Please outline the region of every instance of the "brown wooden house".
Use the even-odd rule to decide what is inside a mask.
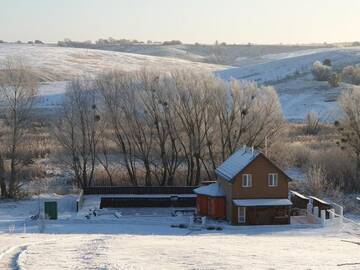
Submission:
[[[222,208],[225,212],[224,216],[231,224],[238,225],[257,225],[286,224],[290,224],[290,207],[292,204],[288,197],[288,182],[292,180],[261,152],[247,147],[243,147],[230,156],[227,160],[216,169],[216,173],[219,179],[217,183],[195,189],[194,191],[198,196],[197,200],[198,212],[202,215],[206,215],[210,217],[215,217],[208,212],[206,213],[204,204],[205,200],[209,202],[215,197],[221,206],[211,206],[210,208]]]

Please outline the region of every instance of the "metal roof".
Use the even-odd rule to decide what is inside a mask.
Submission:
[[[305,200],[309,200],[309,198],[295,191],[291,190],[289,192],[294,195],[300,198]]]
[[[215,170],[216,174],[222,178],[228,181],[230,181],[238,174],[257,157],[261,152],[248,147],[244,147],[238,150],[233,154]]]
[[[206,186],[202,186],[195,189],[194,188],[194,193],[201,195],[203,195],[215,197],[221,197],[225,196],[225,192],[221,184],[219,183],[214,183]]]
[[[235,206],[249,207],[254,206],[288,206],[292,205],[292,202],[290,200],[286,199],[234,199],[233,202]]]

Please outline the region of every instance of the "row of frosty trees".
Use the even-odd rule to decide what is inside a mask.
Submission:
[[[76,78],[68,83],[62,109],[56,121],[52,121],[51,131],[62,150],[62,158],[73,171],[74,180],[81,188],[98,184],[96,173],[101,167],[106,175],[106,185],[119,184],[119,177],[122,184],[137,185],[198,185],[202,179],[212,179],[215,168],[238,148],[244,145],[262,147],[276,136],[284,123],[278,98],[273,88],[258,86],[254,83],[233,81],[226,82],[211,74],[187,70],[176,70],[163,72],[144,69],[135,72],[112,71],[90,78]],[[0,188],[2,197],[13,197],[21,185],[20,173],[22,166],[21,148],[31,125],[34,120],[31,116],[36,100],[38,85],[36,72],[19,59],[9,58],[2,65],[0,76],[0,85],[2,118],[4,123],[1,134],[2,148],[0,155]],[[344,117],[337,124],[338,129],[345,138],[343,142],[348,144],[357,158],[357,167],[360,172],[360,90],[352,89],[344,92],[340,99],[340,104],[344,110]],[[7,172],[4,163],[10,164]]]

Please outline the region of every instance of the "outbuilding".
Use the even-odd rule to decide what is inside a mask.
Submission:
[[[212,183],[212,184],[194,189],[194,191],[197,195],[197,209],[198,213],[202,216],[207,216],[214,219],[226,219],[225,197],[225,193],[222,187],[219,183]]]

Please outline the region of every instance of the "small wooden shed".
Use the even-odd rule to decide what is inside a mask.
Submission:
[[[207,216],[214,219],[226,219],[225,192],[219,183],[214,183],[209,185],[200,187],[195,189],[194,191],[197,195],[197,210],[199,215],[203,216]]]

